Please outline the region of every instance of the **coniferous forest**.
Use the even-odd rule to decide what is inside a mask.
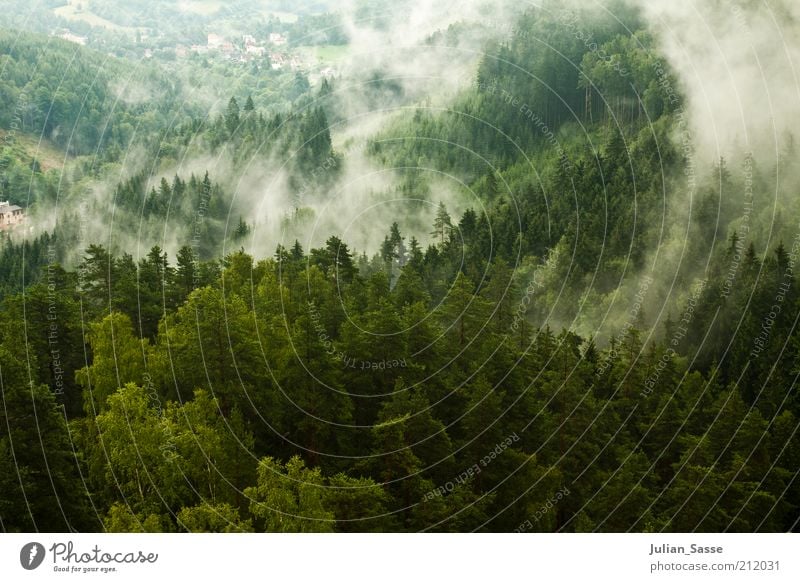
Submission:
[[[212,16],[171,12],[143,0],[158,17],[142,23],[114,1],[93,13],[120,26],[97,29],[88,21],[66,21],[56,2],[37,2],[25,24],[10,13],[0,19],[0,199],[25,210],[24,223],[0,231],[0,532],[786,532],[800,529],[800,333],[800,282],[795,271],[800,253],[800,188],[792,101],[776,102],[771,126],[744,108],[757,90],[742,84],[739,106],[697,86],[716,72],[689,75],[670,35],[640,2],[609,2],[605,11],[552,1],[538,7],[501,2],[491,18],[479,2],[423,32],[402,24],[415,3],[357,2],[356,17],[329,3],[298,3],[296,20],[241,15],[248,2],[236,2]],[[366,33],[388,39],[421,37],[371,54],[362,48]],[[758,2],[740,2],[748,26],[761,35]],[[210,46],[216,30],[228,30],[236,58]],[[85,43],[58,37],[69,26]]]

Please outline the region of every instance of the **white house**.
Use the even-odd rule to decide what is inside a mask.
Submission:
[[[209,50],[215,50],[221,48],[225,41],[224,37],[214,33],[209,33],[207,36],[207,46]]]
[[[24,223],[25,217],[24,211],[21,207],[11,204],[7,201],[0,201],[0,230],[4,231],[11,230]]]
[[[285,35],[278,33],[270,33],[269,38],[270,43],[276,46],[281,46],[287,44],[287,39]]]

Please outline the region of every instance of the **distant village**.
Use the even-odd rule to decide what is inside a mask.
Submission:
[[[193,54],[218,56],[230,62],[243,63],[263,60],[267,57],[271,69],[277,71],[285,70],[298,71],[306,70],[313,67],[315,63],[304,62],[302,56],[289,48],[287,35],[280,33],[270,33],[267,38],[260,40],[250,34],[244,34],[235,42],[217,33],[208,32],[206,44],[177,44],[174,48],[176,58],[186,58]],[[88,37],[77,35],[65,28],[52,32],[53,36],[84,46],[88,43]],[[333,67],[327,66],[317,72],[321,77],[333,77],[336,73]],[[153,49],[147,47],[144,51],[144,58],[151,58],[155,55]],[[148,40],[146,33],[138,33],[137,44]]]
[[[288,40],[285,35],[278,33],[270,33],[265,42],[258,42],[255,37],[249,34],[242,35],[241,42],[235,43],[216,33],[208,33],[206,45],[194,44],[188,47],[183,45],[177,45],[175,49],[177,58],[186,58],[190,53],[202,54],[216,53],[232,61],[239,62],[247,62],[268,56],[271,68],[278,71],[288,67],[292,70],[299,70],[303,68],[304,64],[298,55],[291,54],[288,50]]]

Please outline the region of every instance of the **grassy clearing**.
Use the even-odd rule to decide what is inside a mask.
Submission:
[[[302,55],[303,59],[314,64],[335,64],[347,58],[349,54],[349,46],[345,45],[324,45],[320,46],[300,46],[296,48],[297,52]]]
[[[91,9],[89,0],[68,0],[68,4],[54,9],[56,15],[72,21],[83,21],[94,27],[101,27],[110,30],[120,31],[135,34],[135,30],[131,28],[118,25],[91,12]]]
[[[273,16],[279,20],[284,23],[293,23],[297,21],[299,17],[296,14],[288,12],[283,12],[271,10],[266,6],[260,11],[266,16]]]
[[[224,3],[218,0],[179,0],[178,5],[178,9],[184,12],[189,12],[205,16],[214,14],[220,10]]]
[[[44,139],[40,142],[38,137],[26,134],[16,133],[14,136],[14,150],[21,153],[25,158],[34,159],[38,162],[43,171],[63,168],[65,160],[65,156],[64,151],[58,148],[48,141]],[[0,144],[5,143],[6,131],[0,128]]]

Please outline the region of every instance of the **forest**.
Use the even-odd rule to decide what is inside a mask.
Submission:
[[[26,206],[32,217],[57,216],[47,227],[3,234],[0,269],[0,532],[786,532],[800,528],[800,399],[797,394],[800,304],[795,268],[800,252],[793,141],[784,140],[776,170],[745,146],[702,167],[687,144],[685,87],[638,10],[620,2],[613,15],[528,8],[514,18],[511,34],[484,44],[472,75],[445,105],[418,101],[400,79],[374,77],[372,69],[312,84],[300,73],[272,105],[233,93],[210,114],[186,98],[187,88],[154,66],[139,71],[150,98],[114,100],[125,62],[33,34],[0,33],[0,125],[3,131],[1,198]],[[356,95],[362,106],[391,111],[364,140],[365,164],[391,171],[393,182],[375,185],[375,203],[401,195],[414,201],[410,211],[369,224],[376,246],[356,248],[345,232],[330,228],[316,245],[299,235],[306,227],[327,228],[320,209],[351,186],[342,133]],[[289,208],[267,248],[256,209],[238,195],[252,168],[265,173],[279,167]],[[474,37],[473,28],[455,25],[426,39],[431,55]],[[38,135],[63,154],[63,161],[44,168],[17,133]],[[429,176],[444,172],[473,194],[457,203]],[[322,15],[295,26],[329,30],[339,19]],[[43,42],[54,42],[55,60],[42,58]]]

